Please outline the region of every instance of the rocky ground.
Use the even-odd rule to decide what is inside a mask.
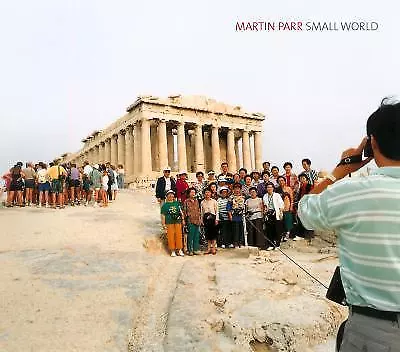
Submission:
[[[288,351],[311,352],[334,351],[334,338],[338,324],[345,318],[346,310],[324,299],[326,290],[290,262],[279,252],[260,252],[256,249],[220,250],[216,256],[169,257],[159,237],[159,223],[158,206],[146,191],[126,191],[108,208],[77,207],[60,210],[31,208],[15,209],[0,209],[0,258],[2,265],[0,276],[0,351],[243,351]],[[284,244],[281,248],[327,285],[338,260],[332,234],[321,234],[309,245],[303,241]]]

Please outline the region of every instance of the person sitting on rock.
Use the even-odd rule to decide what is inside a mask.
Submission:
[[[161,209],[162,221],[162,225],[167,236],[168,240],[168,246],[171,253],[171,257],[176,257],[177,253],[180,256],[184,256],[182,238],[182,225],[185,224],[183,211],[179,202],[175,200],[175,192],[171,190],[166,192],[166,200]]]

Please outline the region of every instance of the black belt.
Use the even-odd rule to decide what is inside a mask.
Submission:
[[[351,312],[370,317],[384,320],[396,322],[396,321],[400,321],[400,312],[398,312],[382,311],[367,307],[355,306],[351,306]]]

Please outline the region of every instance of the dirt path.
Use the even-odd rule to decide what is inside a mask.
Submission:
[[[325,292],[277,252],[251,252],[247,249],[219,251],[218,256],[200,256],[180,258],[169,258],[158,239],[159,227],[158,207],[149,195],[141,192],[125,192],[107,209],[83,207],[60,210],[30,208],[18,209],[0,209],[0,259],[2,263],[0,278],[0,351],[252,351],[312,351],[312,346],[318,346],[314,351],[321,351],[332,345],[332,337],[345,312],[324,299]],[[336,259],[334,250],[324,254],[319,252],[317,247],[309,247],[301,243],[286,250],[325,282],[329,281]]]

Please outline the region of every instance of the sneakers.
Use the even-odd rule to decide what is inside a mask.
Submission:
[[[274,249],[275,248],[271,246],[269,247],[265,250],[270,251]]]
[[[42,206],[40,202],[38,205],[38,208],[41,208]]]
[[[182,249],[180,249],[178,255],[183,257],[184,255],[184,251],[183,253]]]
[[[175,251],[171,251],[171,257],[176,257],[176,255]]]
[[[94,207],[98,207],[98,203],[96,201],[93,206]]]
[[[224,244],[220,246],[222,247],[220,248],[225,249],[225,245]]]
[[[293,241],[297,241],[304,240],[304,238],[297,236],[296,235],[293,239]]]
[[[229,248],[235,248],[233,244],[231,244],[230,243]]]
[[[280,249],[280,246],[278,246],[273,249],[278,250]]]

